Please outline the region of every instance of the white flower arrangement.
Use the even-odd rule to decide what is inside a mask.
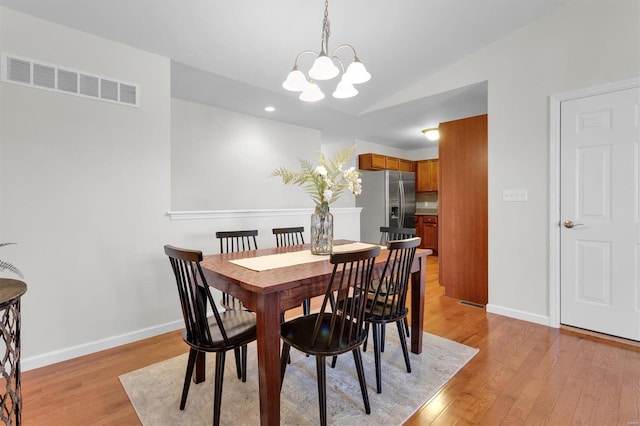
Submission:
[[[305,160],[299,160],[301,165],[301,171],[297,172],[281,167],[273,171],[269,177],[280,176],[285,184],[295,184],[304,188],[318,207],[328,208],[329,204],[337,200],[346,188],[355,196],[362,194],[361,175],[354,167],[343,169],[345,163],[353,154],[355,150],[355,145],[336,153],[334,158],[328,161],[323,153],[319,151],[318,158],[320,165],[314,167],[311,163]]]

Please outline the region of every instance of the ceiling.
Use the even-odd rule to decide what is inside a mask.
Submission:
[[[419,130],[449,120],[487,113],[487,82],[391,107],[379,108],[389,97],[550,11],[567,0],[331,0],[329,7],[330,29],[329,49],[347,43],[352,45],[372,76],[370,81],[357,86],[360,93],[354,98],[339,100],[329,96],[335,83],[320,82],[327,98],[314,104],[297,100],[297,94],[284,90],[280,85],[292,67],[297,54],[304,50],[320,50],[324,1],[318,0],[0,0],[1,5],[73,28],[171,58],[172,96],[235,111],[321,130],[325,142],[355,138],[408,150],[419,149],[429,146]],[[307,56],[298,64],[304,72],[310,67],[311,57]],[[277,110],[270,113],[263,110],[268,104]]]

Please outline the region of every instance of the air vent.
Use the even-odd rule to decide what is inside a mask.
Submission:
[[[8,71],[8,78],[15,82],[22,83],[31,84],[31,64],[30,62],[14,58],[9,58],[7,65]],[[5,68],[3,65],[3,70]]]
[[[121,83],[120,86],[120,101],[134,105],[136,105],[136,87],[134,86]]]
[[[50,64],[10,54],[2,53],[0,57],[1,63],[0,81],[28,86],[36,88],[121,104],[131,106],[139,106],[139,89],[138,85],[71,69],[66,67]]]
[[[101,79],[101,98],[114,101],[118,101],[118,84],[117,82],[104,79]]]
[[[66,71],[67,70],[58,69],[58,80],[57,78],[58,85],[58,89],[64,91],[74,93],[78,93],[78,74],[74,72]]]
[[[39,86],[51,89],[55,89],[55,68],[38,64],[34,64],[33,79],[33,85]]]
[[[99,97],[99,78],[82,74],[80,76],[80,92],[82,95],[94,97]]]

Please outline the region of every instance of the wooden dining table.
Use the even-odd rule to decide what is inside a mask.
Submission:
[[[332,271],[328,255],[319,261],[258,271],[232,263],[233,260],[306,250],[309,251],[309,244],[289,247],[271,248],[223,254],[205,255],[201,265],[209,286],[232,295],[241,300],[244,306],[256,314],[257,342],[257,357],[259,378],[260,419],[262,425],[280,425],[280,330],[281,318],[280,313],[292,308],[300,306],[303,300],[324,294]],[[417,354],[422,352],[422,343],[426,270],[426,259],[433,251],[426,249],[417,249],[412,268],[410,297],[411,351]],[[374,270],[380,275],[388,256],[388,250],[382,250],[375,262]],[[204,358],[201,359],[201,369],[197,369],[194,380],[199,381],[203,380]],[[334,242],[334,246],[352,243],[352,241],[339,240]]]

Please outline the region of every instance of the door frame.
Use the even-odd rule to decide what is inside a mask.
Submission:
[[[561,281],[560,242],[561,221],[560,212],[560,173],[561,169],[560,158],[560,145],[561,141],[560,124],[561,103],[567,101],[629,89],[640,87],[640,77],[558,94],[550,96],[549,113],[549,211],[548,215],[549,231],[549,326],[556,328],[560,328],[560,315],[561,311],[560,300]]]

